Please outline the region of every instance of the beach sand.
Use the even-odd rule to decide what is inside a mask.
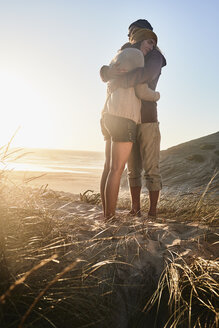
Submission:
[[[31,186],[29,187],[37,188],[48,185],[48,188],[57,191],[69,192],[75,194],[82,193],[89,189],[95,192],[99,192],[99,187],[101,176],[102,171],[95,169],[88,169],[86,173],[82,173],[52,172],[45,172],[19,171],[13,171],[7,172],[7,177],[13,184]]]

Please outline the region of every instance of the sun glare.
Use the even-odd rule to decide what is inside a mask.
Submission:
[[[45,129],[49,135],[49,126],[46,125],[49,120],[48,103],[41,94],[35,90],[31,83],[19,76],[17,76],[8,72],[1,72],[0,77],[0,91],[1,89],[0,105],[2,116],[0,122],[0,133],[1,145],[7,143],[18,128],[21,127],[13,142],[14,146],[21,146],[36,147],[45,142],[45,136],[43,132]]]

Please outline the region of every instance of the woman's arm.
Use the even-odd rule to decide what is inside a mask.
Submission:
[[[105,65],[101,67],[100,72],[100,76],[103,82],[108,82],[111,78],[109,75],[109,66]]]
[[[135,85],[143,83],[147,83],[153,80],[160,74],[162,66],[163,66],[163,57],[161,53],[157,50],[153,50],[150,54],[150,55],[146,62],[144,67],[142,68],[138,68],[120,77],[116,78],[110,86],[109,91],[111,92],[118,88],[127,88],[137,86]]]
[[[102,66],[100,70],[100,76],[103,82],[107,82],[112,79],[118,78],[119,77],[123,74],[127,73],[128,71],[126,69],[120,68],[120,64],[119,63],[115,63],[113,64],[108,66],[106,65]]]

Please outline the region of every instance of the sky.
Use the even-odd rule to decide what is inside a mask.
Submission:
[[[106,96],[106,84],[101,81],[99,74],[100,66],[109,63],[121,46],[127,41],[128,26],[137,19],[148,19],[158,37],[158,45],[167,59],[167,66],[163,68],[157,89],[162,95],[158,103],[158,115],[161,132],[161,150],[178,144],[213,133],[218,131],[219,115],[219,99],[218,95],[219,79],[219,44],[218,40],[219,24],[219,2],[215,0],[202,1],[190,0],[123,1],[89,0],[13,0],[0,1],[0,147],[8,142],[17,130],[12,146],[25,147],[100,151],[104,151],[104,143],[99,124],[100,115]]]

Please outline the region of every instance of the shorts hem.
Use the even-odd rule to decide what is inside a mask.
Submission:
[[[131,140],[124,140],[126,139],[120,140],[122,139],[117,140],[117,139],[112,137],[112,141],[115,142],[123,142],[121,143],[128,142],[134,143],[137,141],[133,140],[135,141]]]
[[[105,113],[103,122],[106,129],[108,133],[111,137],[113,142],[129,142],[134,143],[136,142],[137,126],[135,122],[127,118],[123,117],[116,116],[108,113]]]

